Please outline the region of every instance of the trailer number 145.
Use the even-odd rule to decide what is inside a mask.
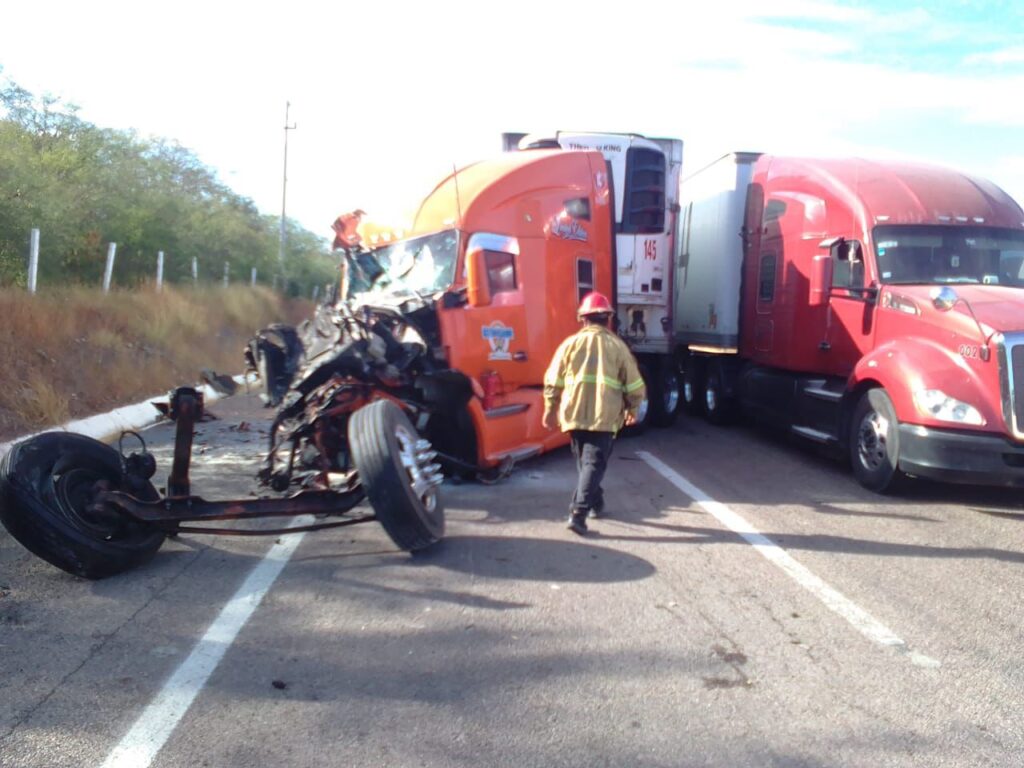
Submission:
[[[652,239],[648,239],[644,241],[644,259],[654,261],[657,259],[657,241]]]

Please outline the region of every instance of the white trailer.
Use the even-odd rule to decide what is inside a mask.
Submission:
[[[737,152],[726,155],[684,179],[680,187],[681,220],[678,255],[675,262],[674,329],[676,342],[685,349],[683,399],[691,410],[703,409],[713,418],[719,411],[723,393],[720,388],[733,379],[724,375],[723,367],[732,364],[739,347],[740,302],[743,258],[743,228],[747,193],[753,174],[753,166],[761,153]]]

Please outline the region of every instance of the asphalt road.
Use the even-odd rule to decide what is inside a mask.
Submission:
[[[1024,501],[1019,492],[918,484],[892,499],[862,490],[843,467],[806,446],[741,427],[721,429],[687,418],[675,427],[617,441],[606,483],[607,513],[583,540],[565,529],[563,521],[575,469],[567,450],[524,463],[500,486],[444,484],[449,533],[440,545],[415,557],[397,551],[376,523],[273,540],[186,536],[167,542],[150,565],[98,583],[57,572],[0,532],[0,767],[20,766],[446,766],[1024,766],[1020,595],[1024,590]],[[209,498],[250,494],[267,413],[241,395],[211,407],[222,420],[201,425],[193,489]],[[160,425],[146,433],[167,471],[172,428]]]

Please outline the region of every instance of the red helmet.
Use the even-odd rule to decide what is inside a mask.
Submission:
[[[580,317],[592,315],[607,314],[612,314],[613,310],[609,300],[601,293],[595,291],[587,294],[583,299],[578,309],[577,315]]]

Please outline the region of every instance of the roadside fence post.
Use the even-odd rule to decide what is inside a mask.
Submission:
[[[34,295],[36,293],[37,283],[39,252],[40,230],[36,228],[31,229],[29,262],[28,269],[28,289],[29,293]]]
[[[253,267],[251,270],[251,287],[255,287],[257,283],[257,268]]]
[[[193,257],[191,267],[191,273],[194,285],[196,285],[198,281],[198,262],[197,257]]]
[[[278,289],[278,276],[277,274],[273,275],[272,289],[276,292]]]
[[[320,288],[319,284],[315,284],[313,288],[312,295],[312,299],[315,303],[317,301],[319,294],[319,288]]]
[[[225,261],[224,266],[223,281],[223,285],[226,289],[229,284],[229,262]]]
[[[108,295],[110,288],[117,247],[116,243],[112,242],[108,244],[108,249],[103,281],[103,293]]]
[[[164,252],[159,250],[157,257],[157,263],[156,286],[157,292],[162,291],[164,264]]]

